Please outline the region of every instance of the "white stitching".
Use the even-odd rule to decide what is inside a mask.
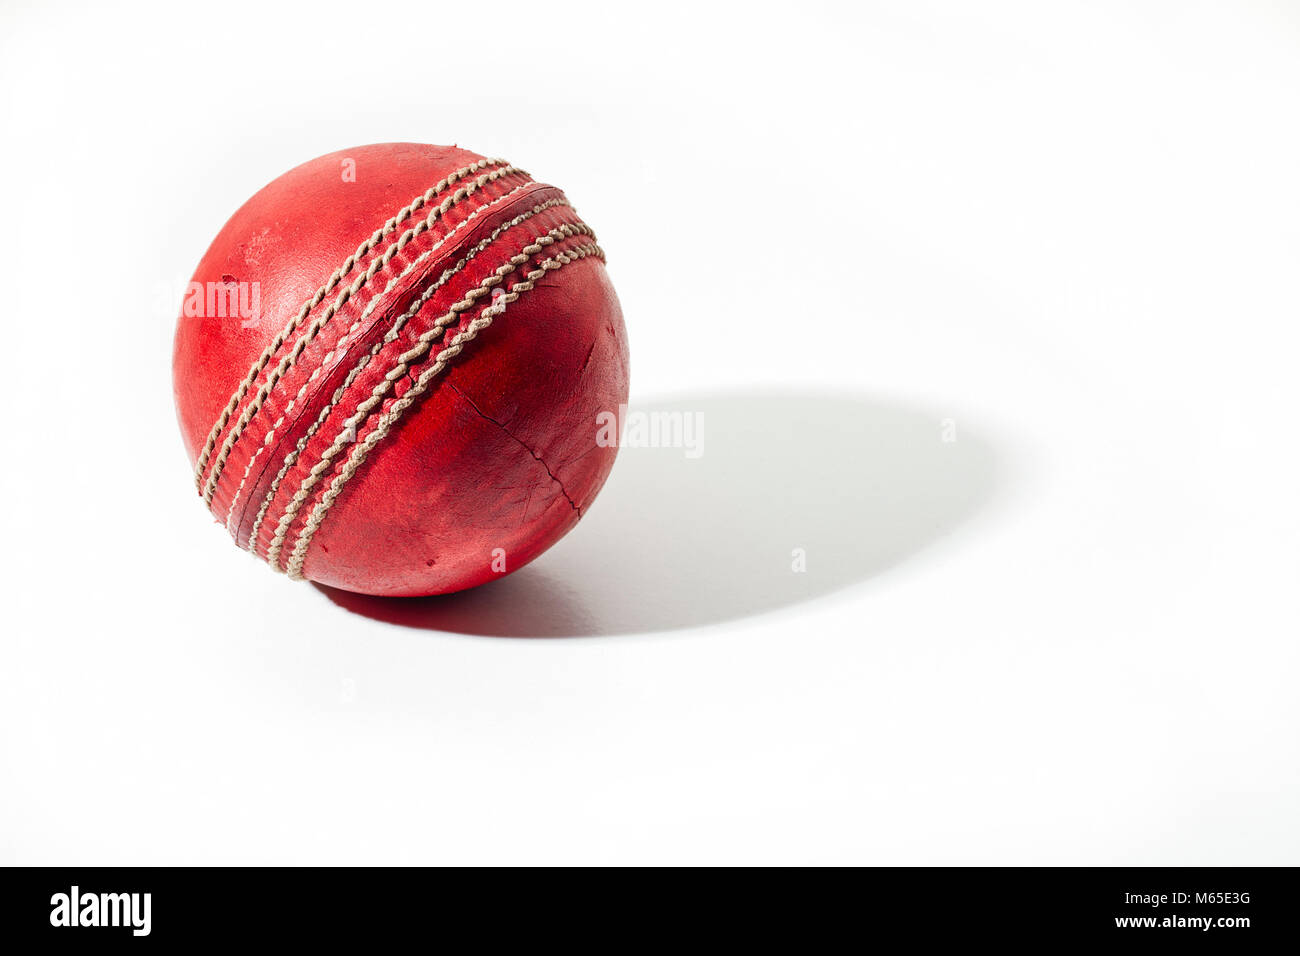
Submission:
[[[464,176],[490,165],[504,165],[505,159],[482,159],[456,171],[415,199],[390,219],[343,262],[326,283],[304,304],[296,315],[266,348],[247,374],[212,428],[196,464],[195,479],[196,487],[202,488],[202,477],[211,453],[215,448],[217,439],[242,399],[271,358],[306,315],[331,291],[365,254],[422,206]]]
[[[499,267],[477,287],[455,304],[418,337],[416,346],[399,356],[398,367],[404,370],[395,375],[392,369],[373,389],[371,395],[360,403],[332,444],[308,473],[281,515],[275,534],[268,547],[267,560],[277,571],[280,551],[294,518],[315,484],[344,445],[355,439],[357,427],[382,400],[384,396],[410,363],[424,354],[439,335],[480,297],[487,292],[529,255],[556,241],[552,233],[564,234],[563,230],[581,228],[590,233],[588,227],[580,223],[575,226],[564,225],[538,237],[504,265]]]
[[[407,320],[418,312],[436,291],[501,234],[544,210],[558,206],[570,207],[566,199],[555,198],[534,206],[530,210],[499,226],[489,236],[482,240],[453,266],[445,270],[440,278],[428,288],[423,293],[394,324],[381,340],[377,342],[349,373],[328,404],[321,410],[316,420],[285,458],[262,503],[245,547],[252,553],[256,553],[256,539],[265,516],[286,473],[292,466],[310,438],[315,434],[357,376],[384,345],[396,339],[398,333]],[[529,183],[476,210],[470,218],[512,196],[518,191],[534,184]],[[408,271],[436,250],[436,245],[409,266]],[[459,225],[447,238],[469,222],[468,217],[466,222]]]
[[[299,535],[286,570],[291,578],[301,579],[307,550],[313,537],[344,486],[364,462],[368,454],[389,432],[395,423],[455,355],[470,341],[524,292],[529,291],[545,273],[591,255],[604,256],[596,243],[588,243],[540,262],[538,269],[527,273],[524,281],[512,285],[510,291],[501,295],[461,332],[441,351],[433,364],[424,370],[410,389],[381,416],[372,432],[353,451],[348,461],[315,508]],[[531,252],[517,256],[499,270],[475,291],[486,291],[499,282],[501,277],[530,256]],[[422,349],[419,345],[407,355]],[[423,344],[423,351],[427,351],[428,343]],[[543,244],[540,237],[536,249]]]
[[[467,217],[427,250],[407,265],[400,274],[390,279],[382,293],[373,296],[358,318],[324,357],[285,408],[283,412],[266,435],[262,444],[250,459],[228,510],[226,521],[227,530],[237,537],[237,531],[232,526],[235,508],[255,463],[264,449],[273,441],[275,433],[297,403],[302,400],[308,389],[345,345],[350,337],[369,317],[384,295],[388,294],[397,284],[460,231],[468,226],[486,210],[507,201],[523,190],[539,185],[531,181],[520,185],[492,201],[476,207]]]
[[[448,196],[441,204],[433,209],[425,220],[408,230],[379,257],[372,262],[364,274],[341,292],[335,302],[313,321],[295,343],[290,353],[283,357],[246,407],[226,438],[213,463],[211,472],[203,489],[204,501],[210,504],[229,454],[247,426],[281,378],[295,363],[303,351],[338,310],[357,292],[410,241],[428,228],[458,202],[487,184],[509,174],[523,171],[507,165],[478,177]]]

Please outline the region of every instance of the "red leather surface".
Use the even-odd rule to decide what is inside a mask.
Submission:
[[[619,305],[600,258],[593,253],[544,273],[448,363],[345,482],[307,547],[301,573],[314,581],[373,595],[422,595],[464,589],[517,569],[541,553],[574,525],[608,476],[617,449],[596,446],[596,416],[627,401],[628,347]],[[409,228],[466,182],[504,167],[488,166],[447,189],[376,245],[311,310],[261,371],[218,435],[201,477],[212,489],[211,510],[240,543],[264,557],[279,530],[284,541],[275,566],[285,568],[307,520],[354,451],[353,436],[339,447],[342,425],[382,381],[393,379],[381,404],[359,419],[354,441],[363,441],[448,342],[494,301],[485,295],[456,316],[421,357],[409,359],[411,349],[440,317],[549,230],[581,224],[560,191],[507,171],[461,197],[328,314],[338,297]],[[292,170],[259,192],[231,218],[202,259],[193,281],[259,283],[261,320],[247,329],[239,316],[180,316],[175,342],[174,381],[180,427],[192,462],[197,462],[215,423],[263,350],[356,249],[418,195],[482,157],[464,150],[413,144],[383,144],[332,153]],[[502,276],[507,291],[549,257],[591,251],[592,236],[553,233],[554,241]],[[340,175],[344,158],[356,162],[355,183]],[[294,494],[306,488],[300,508],[287,518]],[[327,321],[307,337],[306,328],[328,315]],[[407,375],[392,371],[406,356]]]

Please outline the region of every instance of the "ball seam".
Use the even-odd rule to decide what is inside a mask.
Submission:
[[[264,350],[252,366],[211,429],[196,464],[195,471],[195,486],[201,489],[206,466],[221,432],[265,366],[311,310],[324,299],[366,254],[427,202],[464,176],[490,165],[506,165],[504,158],[479,160],[454,172],[414,199],[358,247],[303,306]]]
[[[420,295],[394,323],[380,341],[376,342],[360,359],[333,394],[330,401],[319,411],[315,420],[286,456],[264,499],[250,531],[246,546],[250,553],[257,553],[257,538],[267,513],[284,478],[311,439],[340,402],[356,378],[385,345],[393,341],[406,322],[417,313],[439,288],[457,274],[474,258],[494,243],[504,232],[543,211],[559,206],[572,208],[566,199],[559,197],[533,206],[530,210],[499,226],[487,237],[477,244],[453,266],[445,269],[440,277],[421,291]],[[492,202],[480,207],[475,214],[515,195],[517,189]],[[403,276],[435,251],[436,245],[414,261]],[[468,218],[458,229],[470,223]]]
[[[438,353],[437,360],[423,371],[416,381],[379,419],[365,441],[354,449],[347,463],[335,478],[301,530],[286,570],[291,579],[301,579],[308,549],[312,539],[347,483],[364,463],[368,455],[432,381],[462,349],[524,293],[533,289],[537,280],[550,271],[555,271],[572,262],[591,256],[603,258],[603,251],[593,242],[581,245],[540,262],[537,269],[525,274],[525,280],[512,285],[509,291],[500,296]],[[524,255],[513,257],[507,265],[513,269],[535,253],[531,251]],[[509,273],[501,273],[492,284],[487,284],[492,277],[479,287],[484,293]],[[536,251],[543,247],[540,238]]]
[[[420,335],[416,346],[399,356],[399,361],[372,390],[371,395],[359,403],[352,416],[345,420],[343,429],[308,472],[281,516],[267,553],[268,563],[278,570],[280,551],[297,514],[317,482],[344,446],[354,439],[357,428],[383,400],[395,381],[403,376],[410,363],[427,352],[436,338],[444,333],[449,325],[515,268],[521,254],[525,262],[527,257],[557,240],[548,233],[534,238],[521,252],[493,272]],[[590,232],[589,227],[579,222],[576,227],[570,226],[557,227],[552,233],[568,228],[579,228]]]
[[[272,443],[278,430],[297,403],[302,401],[310,387],[334,358],[342,351],[352,335],[365,323],[385,296],[422,263],[464,229],[472,225],[484,211],[517,197],[520,192],[533,187],[546,188],[531,180],[494,199],[478,206],[463,220],[407,265],[400,273],[389,280],[383,291],[374,295],[354,322],[315,367],[308,378],[290,400],[277,420],[267,432],[262,443],[250,459],[227,512],[226,527],[238,541],[237,528],[232,528],[235,509],[254,466],[264,449]]]
[[[476,178],[450,195],[438,206],[434,208],[425,220],[406,232],[379,257],[372,261],[367,271],[342,290],[334,303],[315,318],[295,343],[293,349],[281,359],[244,409],[235,425],[231,429],[215,459],[203,492],[204,501],[210,505],[230,453],[248,425],[285,374],[292,369],[303,352],[336,313],[355,294],[367,285],[370,279],[415,237],[427,229],[451,208],[478,189],[506,175],[523,171],[511,166],[505,166]]]

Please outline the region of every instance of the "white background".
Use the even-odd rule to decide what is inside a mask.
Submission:
[[[0,696],[0,861],[20,863],[868,863],[1272,864],[1300,862],[1297,344],[1300,232],[1300,11],[1284,3],[908,3],[737,5],[266,3],[215,6],[5,3],[0,18],[4,308],[4,626]],[[236,550],[196,498],[172,410],[169,350],[183,284],[227,215],[272,177],[325,151],[392,139],[458,144],[510,160],[563,187],[602,238],[630,329],[636,407],[703,413],[705,453],[625,448],[602,497],[574,533],[529,569],[464,596],[403,604],[355,599],[288,582]]]

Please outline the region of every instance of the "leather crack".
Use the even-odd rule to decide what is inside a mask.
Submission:
[[[501,423],[484,413],[471,398],[458,388],[448,379],[444,383],[459,395],[480,417],[494,425],[520,445],[526,451],[546,470],[548,475],[559,488],[562,494],[574,510],[581,516],[582,510],[576,503],[564,487],[562,483],[539,454]]]

